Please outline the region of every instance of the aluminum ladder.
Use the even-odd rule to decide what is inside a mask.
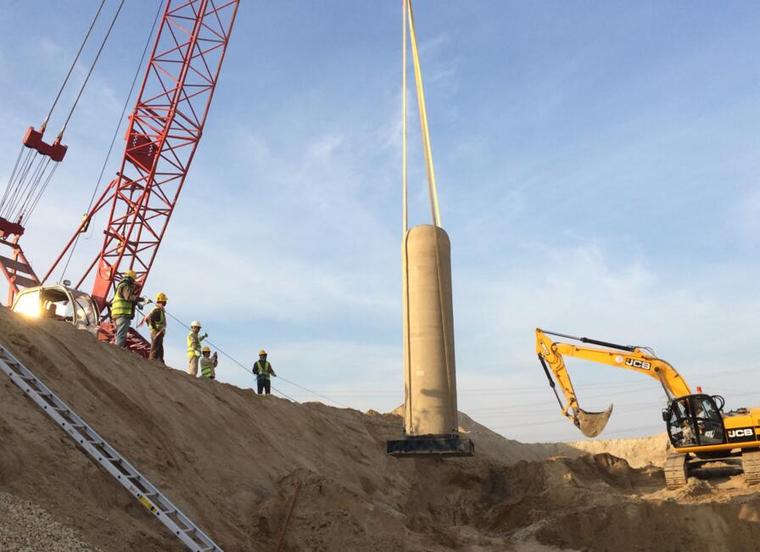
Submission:
[[[199,528],[145,477],[58,397],[24,365],[19,361],[4,347],[0,344],[0,369],[77,443],[83,450],[132,495],[154,516],[193,552],[223,552],[221,548]]]

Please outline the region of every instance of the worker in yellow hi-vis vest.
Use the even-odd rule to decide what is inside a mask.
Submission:
[[[216,351],[212,354],[209,346],[202,346],[202,355],[199,360],[200,368],[202,377],[210,379],[215,379],[215,369],[218,364],[218,359]]]
[[[126,347],[127,337],[131,324],[135,314],[135,308],[140,300],[139,293],[136,282],[136,273],[132,270],[127,270],[116,288],[111,304],[110,311],[112,322],[114,326],[114,342],[117,346]]]
[[[198,373],[199,360],[202,355],[202,348],[201,343],[207,336],[207,334],[200,335],[201,324],[197,321],[193,321],[190,327],[190,331],[187,337],[188,373],[195,378]]]
[[[265,391],[267,395],[271,394],[271,381],[270,377],[272,376],[276,377],[276,374],[267,359],[267,352],[262,349],[259,353],[259,360],[254,365],[253,372],[257,377],[257,387],[258,395]]]
[[[166,331],[167,323],[165,308],[168,300],[167,296],[163,291],[156,294],[155,302],[156,306],[148,315],[144,320],[147,324],[151,333],[151,346],[149,359],[157,360],[164,364],[164,349],[163,344]]]

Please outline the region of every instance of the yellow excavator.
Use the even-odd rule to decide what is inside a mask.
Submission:
[[[661,414],[667,427],[667,434],[674,450],[667,458],[664,468],[666,486],[672,489],[686,485],[690,471],[711,462],[735,462],[740,456],[742,469],[748,483],[760,483],[760,408],[741,408],[724,413],[725,400],[722,396],[705,394],[698,387],[694,394],[687,383],[671,364],[657,357],[651,348],[617,344],[536,329],[536,352],[564,415],[576,425],[585,436],[595,437],[604,430],[612,411],[612,405],[603,412],[588,412],[581,408],[563,357],[573,357],[638,372],[659,381],[668,397],[667,405]],[[552,338],[562,338],[575,342],[556,341]],[[558,385],[565,400],[557,391]]]

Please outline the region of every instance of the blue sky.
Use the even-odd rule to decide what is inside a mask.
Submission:
[[[580,434],[561,418],[533,353],[535,326],[614,341],[649,345],[683,372],[690,383],[727,396],[729,408],[757,403],[755,346],[760,340],[758,327],[760,124],[760,7],[755,3],[609,2],[592,6],[578,2],[416,1],[415,6],[443,222],[452,239],[456,338],[460,408],[508,437],[529,441],[579,438]],[[269,348],[274,368],[288,379],[345,405],[388,411],[402,401],[400,298],[400,2],[315,1],[243,2],[203,139],[147,287],[170,295],[170,311],[183,320],[201,319],[214,341],[236,358],[252,363],[259,348]],[[128,3],[66,136],[70,151],[23,239],[36,270],[44,271],[79,220],[91,194],[154,12],[154,1]],[[6,1],[0,4],[0,181],[7,182],[25,127],[40,123],[95,8],[95,0],[66,3]],[[573,364],[580,395],[590,410],[616,403],[606,436],[625,437],[661,431],[662,392],[656,383],[602,366]],[[424,174],[415,119],[411,119],[411,222],[429,222]],[[81,266],[100,246],[101,219],[82,243],[71,267]],[[169,329],[170,362],[182,367],[185,330],[174,324]],[[250,387],[252,378],[223,358],[219,379]],[[302,401],[318,398],[285,382],[274,381],[283,392]],[[114,155],[106,174],[113,174],[118,160]]]

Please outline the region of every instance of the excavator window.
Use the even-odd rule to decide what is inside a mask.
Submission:
[[[720,410],[711,396],[700,394],[682,397],[672,401],[666,413],[667,428],[670,440],[674,447],[679,448],[704,445],[719,444],[725,442],[725,431]]]

